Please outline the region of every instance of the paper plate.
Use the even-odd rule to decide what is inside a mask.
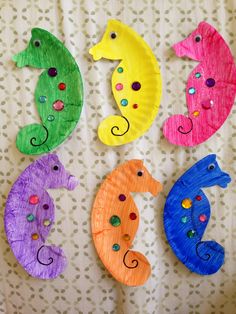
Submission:
[[[186,89],[186,97],[188,109],[188,116],[180,115],[181,114],[172,116],[165,121],[163,128],[164,135],[170,143],[183,146],[195,146],[209,139],[224,123],[230,112],[234,102],[236,91],[236,68],[233,57],[227,44],[218,32],[210,25],[205,22],[201,22],[196,30],[192,32],[189,37],[173,46],[177,56],[182,57],[186,56],[196,61],[200,62],[191,73],[188,79]]]
[[[95,201],[93,205],[91,221],[93,239],[98,254],[100,258],[105,266],[115,279],[129,286],[136,286],[144,284],[150,275],[151,269],[149,262],[144,255],[136,251],[130,250],[133,241],[139,224],[139,217],[138,210],[130,193],[133,192],[149,192],[156,196],[162,189],[161,184],[153,178],[144,166],[142,160],[130,160],[117,168],[109,174],[101,186],[97,194]]]
[[[162,87],[161,76],[159,66],[155,57],[151,49],[137,33],[129,27],[122,23],[116,20],[110,20],[102,40],[88,51],[96,61],[102,58],[121,61],[112,74],[112,89],[115,100],[121,112],[120,116],[116,115],[107,117],[100,125],[98,129],[98,135],[100,139],[104,144],[112,146],[122,145],[132,141],[143,135],[151,126],[158,112],[161,97]]]
[[[202,188],[209,187],[217,185],[225,189],[232,178],[226,173],[222,172],[216,160],[216,155],[208,155],[194,165],[179,178],[174,185],[168,195],[164,209],[164,227],[167,239],[172,249],[180,261],[191,271],[203,275],[209,275],[218,271],[224,262],[224,249],[221,245],[214,241],[203,241],[202,238],[210,218],[210,205],[207,197],[202,190]]]
[[[17,147],[22,153],[32,155],[40,154],[49,152],[63,142],[71,133],[74,129],[80,117],[83,101],[83,87],[81,75],[78,66],[70,53],[60,41],[50,33],[43,29],[35,28],[32,31],[32,36],[27,49],[14,56],[13,59],[18,67],[22,67],[27,66],[46,69],[40,76],[38,82],[35,93],[35,99],[39,116],[42,124],[31,124],[22,128],[18,134],[16,142]]]
[[[48,246],[44,244],[54,222],[54,206],[53,201],[46,190],[64,187],[69,190],[73,189],[77,186],[78,182],[75,177],[66,172],[63,166],[58,159],[57,155],[49,154],[34,162],[23,171],[14,184],[9,194],[7,199],[4,217],[5,231],[10,246],[15,256],[24,269],[32,276],[42,279],[52,279],[60,275],[64,270],[67,263],[63,251],[58,247],[52,245]]]

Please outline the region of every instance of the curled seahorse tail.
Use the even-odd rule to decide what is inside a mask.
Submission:
[[[125,274],[124,283],[129,286],[133,286],[138,285],[135,283],[139,282],[139,286],[140,285],[144,284],[149,277],[151,272],[151,268],[149,263],[145,256],[139,252],[135,251],[128,250],[124,252],[122,264],[125,269],[125,270],[123,274]]]
[[[26,126],[20,130],[17,136],[16,144],[18,148],[22,153],[31,155],[35,155],[40,154],[46,152],[50,150],[47,144],[49,135],[47,127],[43,125],[39,124],[31,124]]]
[[[214,241],[201,241],[196,244],[196,260],[191,262],[195,264],[195,271],[200,274],[204,275],[209,274],[213,274],[219,270],[224,262],[224,248],[216,242]]]
[[[130,136],[129,129],[130,131],[130,123],[128,118],[124,116],[120,116],[116,115],[114,116],[110,116],[103,120],[99,126],[98,131],[98,135],[100,139],[103,143],[108,145],[115,146],[121,145],[130,141],[133,140]],[[127,141],[127,137],[130,137],[130,140]]]
[[[164,122],[163,129],[163,133],[164,135],[170,143],[177,145],[186,146],[191,146],[199,144],[198,141],[197,133],[195,129],[193,124],[193,120],[189,117],[182,115],[174,115],[170,117]]]

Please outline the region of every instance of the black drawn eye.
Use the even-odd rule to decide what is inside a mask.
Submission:
[[[36,47],[40,47],[41,43],[41,41],[37,39],[33,41],[34,46]]]
[[[111,39],[115,39],[117,36],[118,35],[114,32],[111,32],[110,35]]]
[[[141,177],[143,175],[143,171],[141,170],[140,170],[137,172],[137,176]]]
[[[56,166],[53,166],[53,170],[58,171],[59,170],[59,166],[58,165],[54,165]]]
[[[195,42],[197,42],[197,43],[201,41],[202,38],[201,35],[196,35],[195,38]]]
[[[213,164],[211,164],[208,166],[208,170],[214,170],[215,168],[215,164],[211,163]]]

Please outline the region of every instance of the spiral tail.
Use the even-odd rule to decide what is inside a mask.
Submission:
[[[193,121],[190,117],[187,117],[183,115],[173,115],[164,122],[163,129],[163,133],[164,135],[170,143],[177,145],[186,146],[194,146],[202,142],[203,141],[201,133],[196,132],[196,126],[197,125],[193,125]],[[196,124],[196,122],[194,122],[194,124]]]
[[[66,257],[65,257],[63,252],[60,248],[53,246],[49,246],[41,245],[37,250],[36,255],[32,263],[28,263],[29,261],[30,257],[28,257],[28,262],[26,261],[25,267],[24,265],[23,265],[26,270],[31,276],[43,279],[51,279],[55,278],[61,274],[64,270],[67,264]]]
[[[127,250],[124,254],[123,256],[122,265],[122,272],[120,272],[120,276],[122,273],[122,278],[118,278],[118,280],[129,286],[137,286],[142,285],[146,282],[149,277],[151,272],[151,268],[149,263],[145,256],[139,252]]]
[[[130,124],[129,119],[123,116],[110,116],[103,120],[99,126],[98,131],[98,135],[100,139],[104,144],[112,146],[116,146],[124,144],[129,142],[133,140],[133,134],[130,134]]]
[[[16,143],[17,147],[22,153],[30,155],[35,155],[44,153],[50,151],[50,147],[48,145],[48,136],[49,138],[48,130],[45,125],[36,124],[32,124],[25,127],[20,130],[17,136]]]
[[[197,257],[195,261],[194,271],[202,275],[208,275],[213,274],[219,270],[223,264],[224,262],[224,248],[216,242],[214,241],[207,241],[203,242],[198,242],[196,246],[196,253]],[[194,264],[192,260],[191,262],[193,264]]]

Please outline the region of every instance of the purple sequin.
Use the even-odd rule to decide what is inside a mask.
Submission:
[[[212,78],[208,78],[205,83],[207,87],[213,87],[215,84],[215,80]]]
[[[48,75],[52,77],[55,77],[57,74],[57,69],[53,67],[51,68],[49,68],[48,71]]]
[[[138,91],[141,87],[141,86],[140,82],[136,81],[137,82],[133,82],[132,85],[132,89],[136,91]]]
[[[126,200],[126,196],[124,194],[120,194],[119,197],[120,202],[121,201],[125,201]]]

